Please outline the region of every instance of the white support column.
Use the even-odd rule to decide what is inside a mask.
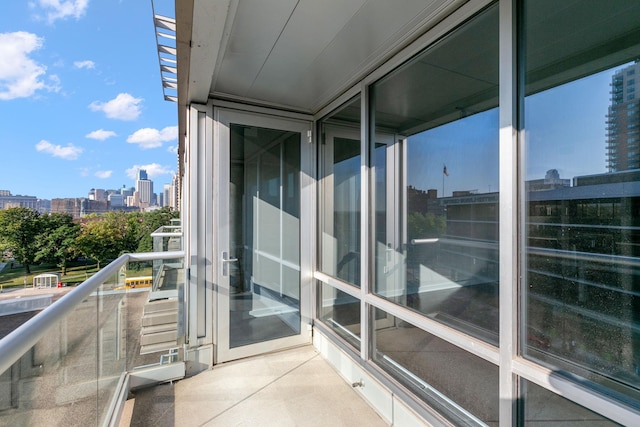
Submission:
[[[500,189],[499,204],[500,226],[499,230],[500,262],[500,322],[499,411],[500,426],[517,425],[517,388],[512,369],[513,360],[517,353],[518,297],[518,226],[518,127],[517,118],[518,106],[517,73],[516,0],[503,0],[499,6],[499,88],[500,121],[499,141]]]
[[[371,155],[370,139],[373,134],[372,123],[373,118],[368,87],[363,83],[361,87],[361,166],[360,170],[361,176],[361,230],[360,242],[361,252],[360,259],[361,263],[360,280],[361,292],[360,296],[361,318],[360,330],[361,338],[361,358],[366,361],[369,357],[370,341],[370,312],[365,301],[370,289],[371,271],[371,263],[373,247],[371,243],[371,213],[373,209],[371,202],[371,176],[369,167]]]
[[[191,105],[189,113],[189,130],[187,142],[187,188],[185,192],[187,212],[184,216],[188,221],[184,231],[188,241],[187,248],[187,264],[190,273],[187,277],[186,299],[188,318],[188,341],[190,349],[212,343],[212,311],[213,265],[212,242],[213,238],[212,217],[213,196],[212,173],[213,166],[212,143],[213,136],[211,106]]]

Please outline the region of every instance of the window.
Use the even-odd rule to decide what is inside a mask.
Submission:
[[[428,318],[464,333],[470,340],[498,345],[498,279],[499,275],[498,214],[498,8],[494,6],[479,13],[450,34],[372,85],[370,89],[372,127],[374,131],[369,140],[372,238],[372,292],[403,312],[409,311],[419,318]],[[497,423],[499,402],[497,366],[422,329],[399,319],[393,313],[373,308],[373,359],[378,365],[456,424]]]
[[[608,394],[640,405],[640,334],[637,325],[640,320],[640,225],[637,214],[640,203],[640,192],[634,190],[640,177],[632,171],[637,152],[610,140],[609,154],[621,148],[619,157],[609,156],[614,175],[605,169],[607,114],[613,108],[608,87],[616,84],[621,73],[634,74],[637,64],[638,41],[626,51],[619,43],[630,31],[637,31],[640,20],[640,4],[632,1],[622,2],[616,11],[592,1],[587,8],[582,2],[560,9],[554,1],[527,0],[525,4],[525,76],[524,121],[526,158],[524,175],[526,181],[539,179],[549,168],[557,169],[562,177],[573,178],[574,186],[547,191],[527,191],[526,204],[554,203],[566,208],[567,214],[542,217],[529,209],[524,221],[525,245],[523,292],[523,329],[520,345],[524,356],[562,374],[570,373],[582,377],[585,384],[605,386]],[[609,116],[622,134],[637,125],[628,122],[627,115]]]
[[[374,359],[379,365],[397,379],[404,383],[426,402],[443,413],[455,425],[498,425],[498,407],[499,403],[498,382],[498,367],[408,323],[402,321],[376,308],[375,318],[387,318],[389,323],[376,328],[373,339],[375,344]]]
[[[498,59],[497,8],[493,7],[482,13],[405,65],[372,86],[376,133],[370,147],[374,173],[375,282],[374,293],[497,346],[498,340],[498,116]]]
[[[604,427],[618,425],[586,408],[576,404],[556,394],[550,392],[526,380],[522,380],[522,389],[524,397],[524,425],[566,426],[567,425],[596,425]]]
[[[321,122],[322,202],[321,219],[322,223],[321,244],[322,248],[321,271],[335,277],[357,286],[360,284],[360,174],[361,163],[360,122],[360,98],[358,97],[342,109]]]
[[[361,207],[360,189],[361,181],[360,100],[358,96],[336,112],[321,121],[320,126],[321,141],[320,146],[321,171],[320,238],[320,270],[325,273],[356,288],[360,285],[360,267],[361,251],[360,247]],[[344,292],[324,284],[319,288],[318,311],[320,320],[327,326],[356,348],[360,348],[360,301]]]

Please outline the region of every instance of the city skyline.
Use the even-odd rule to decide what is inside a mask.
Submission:
[[[138,178],[134,179],[132,184],[128,185],[124,181],[121,185],[114,187],[92,187],[85,190],[82,194],[78,194],[64,197],[60,196],[55,196],[51,198],[47,198],[41,197],[37,194],[21,194],[17,193],[11,188],[0,188],[0,196],[8,192],[12,196],[28,196],[35,197],[38,199],[42,199],[51,200],[57,198],[76,198],[89,197],[91,192],[95,190],[102,190],[106,192],[114,191],[119,193],[123,188],[136,190],[135,189],[137,179]],[[173,176],[166,182],[160,183],[159,189],[166,185],[170,185],[173,178]],[[154,191],[155,194],[159,194],[163,191]],[[158,184],[158,182],[150,179],[154,184]],[[144,170],[143,168],[138,170]]]
[[[177,134],[176,103],[164,101],[150,2],[130,2],[79,1],[51,2],[39,0],[32,2],[11,2],[5,5],[0,20],[0,102],[0,114],[3,118],[0,128],[0,146],[4,147],[0,172],[0,189],[9,190],[12,194],[35,196],[42,199],[85,197],[90,188],[119,189],[123,183],[135,182],[137,170],[146,169],[151,179],[160,184],[170,183],[177,168]],[[172,17],[173,11],[158,10],[163,2],[156,2],[156,12]]]

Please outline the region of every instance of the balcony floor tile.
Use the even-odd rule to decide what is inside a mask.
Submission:
[[[268,426],[341,426],[364,425],[375,427],[388,425],[339,375],[317,352],[311,345],[218,365],[210,370],[172,384],[161,385],[135,393],[135,402],[130,419],[123,419],[121,426]]]

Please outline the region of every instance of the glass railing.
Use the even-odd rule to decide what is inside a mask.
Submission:
[[[171,259],[154,260],[152,269],[153,281],[151,297],[153,299],[173,298],[177,296],[184,282],[184,277],[183,258]],[[171,225],[169,226],[163,226],[159,228],[151,234],[153,241],[153,248],[154,252],[161,252],[182,251],[182,229],[180,225]]]
[[[76,287],[5,337],[0,342],[0,425],[116,425],[122,404],[132,386],[151,382],[175,379],[185,375],[178,333],[178,301],[170,299],[159,301],[150,301],[151,288],[149,284],[130,287],[127,281],[127,269],[135,263],[163,260],[177,260],[184,257],[183,251],[162,252],[164,253],[125,254]]]

